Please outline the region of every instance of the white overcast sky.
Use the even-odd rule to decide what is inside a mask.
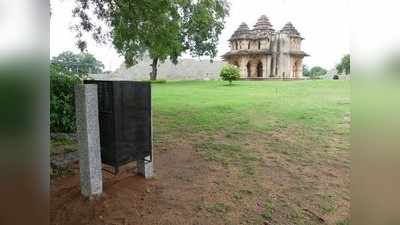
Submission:
[[[238,0],[229,0],[231,4],[230,16],[226,20],[225,28],[220,37],[220,41],[218,47],[218,57],[229,50],[228,40],[235,30],[237,29],[241,22],[246,22],[251,28],[260,16],[264,14],[268,16],[275,30],[281,29],[286,22],[291,21],[305,39],[302,45],[302,49],[312,56],[305,58],[305,63],[310,66],[319,65],[328,69],[333,68],[343,55],[350,52],[349,48],[350,36],[349,0]],[[52,16],[50,22],[50,55],[54,56],[64,51],[69,50],[79,52],[75,45],[74,33],[69,28],[73,23],[72,12],[75,2],[74,0],[51,0]],[[122,57],[118,55],[112,46],[98,45],[91,40],[87,49],[105,64],[107,70],[114,70],[120,66],[123,61]],[[188,53],[184,57],[191,57]]]

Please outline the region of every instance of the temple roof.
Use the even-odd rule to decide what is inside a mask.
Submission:
[[[248,26],[244,21],[243,24],[242,22],[237,30],[238,31],[245,32],[249,31],[249,27]]]
[[[267,16],[263,15],[262,15],[254,26],[253,30],[250,30],[247,24],[243,22],[230,38],[230,41],[240,39],[261,39],[266,37],[275,31],[272,27],[272,25],[269,20]]]
[[[303,51],[299,51],[293,50],[295,51],[291,51],[283,53],[284,54],[292,55],[293,56],[297,56],[304,57],[311,56]]]
[[[254,26],[255,27],[251,30],[250,30],[247,24],[243,22],[234,33],[229,40],[231,41],[243,39],[256,40],[267,38],[269,38],[269,36],[274,34],[275,30],[273,28],[271,23],[266,15],[262,15],[258,20]],[[301,35],[293,25],[290,21],[284,25],[284,27],[279,31],[282,33],[288,34],[289,36],[304,39]]]
[[[267,16],[266,15],[262,15],[258,20],[256,24],[254,26],[254,30],[261,31],[274,31],[274,28],[273,30],[272,25],[269,20]]]
[[[241,50],[235,50],[228,52],[222,56],[222,57],[226,59],[233,56],[244,55],[270,55],[273,53],[269,50],[265,49],[260,50],[256,49],[245,49]]]
[[[289,22],[285,24],[283,28],[282,28],[280,32],[288,34],[295,36],[301,37],[299,32],[297,30],[293,25],[291,22]]]
[[[250,32],[249,28],[247,24],[243,22],[239,27],[234,33],[231,37],[230,40],[238,39],[242,38],[246,38],[250,33]]]

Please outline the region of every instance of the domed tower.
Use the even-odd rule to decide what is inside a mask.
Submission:
[[[285,24],[285,25],[281,30],[280,32],[287,35],[289,37],[290,41],[290,46],[291,50],[298,50],[300,51],[301,42],[303,39],[300,34],[290,21],[289,22]]]
[[[253,30],[257,32],[266,32],[273,33],[275,31],[267,16],[266,15],[262,15],[258,20],[256,24],[255,23],[254,28]]]
[[[249,28],[247,24],[243,22],[239,27],[234,33],[229,40],[231,45],[231,50],[237,50],[244,49],[245,45],[244,47],[245,43],[243,41],[248,39],[250,34],[250,32]]]
[[[301,50],[301,43],[303,39],[304,39],[290,21],[284,25],[284,27],[279,31],[279,35],[277,35],[277,52],[279,52],[277,59],[277,64],[278,64],[276,72],[277,75],[285,79],[299,79],[303,78],[303,58],[309,55]]]
[[[275,32],[271,23],[266,15],[262,15],[258,20],[254,26],[253,31],[254,37],[254,41],[257,46],[258,49],[269,49],[272,36]]]

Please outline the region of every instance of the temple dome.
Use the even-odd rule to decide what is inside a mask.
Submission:
[[[238,39],[242,38],[246,38],[250,33],[250,32],[249,28],[247,24],[243,22],[244,23],[240,24],[239,28],[235,31],[233,35],[232,35],[230,40]]]
[[[266,15],[262,15],[258,20],[256,24],[254,26],[254,30],[259,31],[274,31],[274,28],[273,30],[272,25],[269,20],[267,16]]]
[[[289,23],[286,23],[284,27],[281,30],[282,33],[286,33],[291,35],[300,36],[300,34],[297,30],[293,25],[291,22],[287,22]]]

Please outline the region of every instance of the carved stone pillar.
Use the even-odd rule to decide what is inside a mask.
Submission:
[[[259,62],[258,60],[254,60],[250,62],[251,64],[251,77],[257,77],[257,66]]]
[[[303,59],[299,59],[299,61],[297,67],[297,78],[302,79],[303,77]]]
[[[241,78],[246,78],[247,76],[247,67],[248,59],[244,57],[242,58],[241,58],[239,63],[240,65],[241,74]]]
[[[266,78],[269,76],[269,65],[268,60],[271,58],[268,56],[265,57],[264,56],[262,61],[263,65],[263,77]]]

